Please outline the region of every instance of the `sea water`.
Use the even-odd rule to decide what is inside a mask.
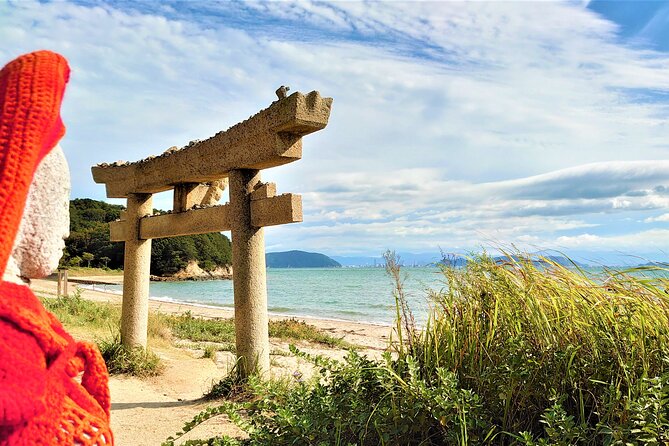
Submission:
[[[268,308],[271,315],[302,316],[381,324],[392,324],[395,316],[394,283],[384,268],[325,268],[267,269]],[[232,281],[228,280],[209,281],[151,282],[149,292],[152,299],[234,309]],[[429,290],[438,291],[444,288],[443,277],[437,268],[406,268],[402,269],[407,300],[418,324],[424,324],[429,306]],[[121,285],[94,285],[95,289],[121,293]]]

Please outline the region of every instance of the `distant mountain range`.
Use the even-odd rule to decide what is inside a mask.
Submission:
[[[336,267],[342,267],[340,263],[323,254],[293,250],[293,251],[266,253],[266,266],[270,268],[313,268]]]
[[[399,253],[400,264],[406,267],[416,267],[435,266],[438,264],[445,264],[450,266],[461,267],[466,266],[468,257],[461,254],[448,254],[443,257],[441,253]],[[345,266],[353,267],[354,266],[361,267],[370,266],[382,267],[386,264],[381,256],[375,257],[332,256],[333,259]],[[565,266],[571,266],[575,265],[581,267],[587,266],[585,264],[569,260],[568,257],[552,255],[542,255],[539,253],[533,255],[535,264],[544,264],[546,261]],[[506,256],[494,256],[495,261],[504,261],[510,258]],[[518,256],[511,256],[516,260],[521,258]],[[546,260],[538,260],[539,255]]]
[[[576,266],[581,267],[600,267],[604,266],[619,267],[632,267],[640,265],[666,265],[667,261],[650,261],[646,258],[635,256],[605,252],[600,253],[578,252],[569,253],[569,257],[553,251],[540,251],[529,254],[536,265],[544,264],[546,260],[539,260],[540,257],[554,263],[568,267]],[[417,267],[434,266],[440,263],[461,267],[466,265],[468,256],[460,253],[446,254],[443,258],[441,252],[432,252],[418,253],[398,252],[400,264],[406,267]],[[332,266],[357,267],[377,267],[381,268],[385,266],[385,262],[382,256],[327,256],[323,254],[309,253],[304,254],[318,255],[331,260],[338,264]],[[508,256],[498,255],[493,258],[498,261],[508,260]],[[331,266],[319,263],[318,266],[326,267]],[[296,252],[301,254],[302,251],[289,251],[288,253]],[[519,256],[513,255],[514,259],[518,260]],[[269,253],[272,255],[285,253]],[[300,266],[283,266],[287,267],[302,267]]]
[[[421,253],[408,253],[400,252],[398,254],[401,264],[405,266],[427,266],[432,265],[441,260],[441,255],[439,252]],[[375,257],[367,256],[332,256],[333,259],[345,266],[356,266],[360,267],[365,266],[370,267],[383,267],[385,262],[382,256]]]
[[[530,258],[533,264],[539,266],[544,266],[552,264],[556,264],[566,267],[572,267],[576,266],[580,268],[586,267],[587,265],[571,260],[563,256],[549,256],[531,255]],[[449,256],[441,260],[441,263],[449,266],[460,267],[466,266],[468,259],[463,256]],[[503,256],[495,256],[494,260],[499,263],[514,261],[521,261],[525,258],[517,255],[507,256],[501,255]]]

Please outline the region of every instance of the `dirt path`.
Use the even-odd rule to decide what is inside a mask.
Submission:
[[[174,347],[152,348],[161,358],[165,366],[164,373],[158,377],[143,379],[128,377],[113,377],[110,383],[112,398],[112,427],[117,445],[148,446],[158,445],[168,437],[180,430],[183,425],[208,406],[217,404],[200,399],[208,391],[212,384],[225,377],[234,363],[234,355],[228,352],[217,352],[216,361],[199,357],[202,352]],[[310,378],[314,371],[311,364],[288,354],[288,343],[273,339],[271,345],[272,351],[278,353],[271,356],[273,377],[293,377],[296,371],[302,378]],[[189,439],[201,439],[219,435],[244,436],[243,432],[222,416],[208,421],[179,440],[178,445]],[[315,344],[301,343],[297,347],[306,352],[341,359],[347,353],[342,350],[323,348]],[[363,350],[364,354],[379,357],[379,349]]]
[[[225,366],[215,364],[213,360],[195,358],[187,350],[171,349],[154,349],[165,365],[165,371],[161,376],[145,379],[130,377],[112,377],[110,384],[112,399],[112,428],[117,446],[150,446],[159,445],[168,437],[175,434],[188,421],[213,402],[202,402],[201,397],[212,384],[226,375],[227,371]],[[195,438],[208,438],[212,436],[224,434],[237,436],[244,434],[224,417],[217,417],[200,426],[183,438],[180,442]]]

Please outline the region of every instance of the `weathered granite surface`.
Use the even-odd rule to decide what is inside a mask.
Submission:
[[[92,167],[94,182],[105,183],[108,198],[125,198],[132,193],[156,193],[171,189],[176,185],[187,183],[206,183],[226,178],[232,169],[262,169],[277,166],[299,160],[302,155],[302,136],[323,129],[328,123],[332,102],[332,98],[322,98],[318,92],[313,91],[305,95],[298,92],[278,101],[246,120],[203,141],[194,141],[184,148],[170,148],[161,155],[134,162],[118,161],[110,164],[104,163]]]

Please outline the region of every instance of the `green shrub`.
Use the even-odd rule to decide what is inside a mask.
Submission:
[[[234,319],[207,319],[194,316],[188,311],[180,315],[164,316],[165,322],[172,330],[174,336],[183,339],[187,339],[198,342],[214,342],[223,344],[223,350],[235,351],[235,334]],[[339,338],[334,337],[319,330],[314,326],[295,319],[269,321],[269,336],[282,339],[301,340],[318,343],[332,347],[349,348],[354,346]]]
[[[431,295],[433,306],[426,326],[417,331],[402,295],[402,278],[396,263],[389,271],[396,285],[395,294],[398,317],[394,340],[395,356],[387,354],[383,361],[373,361],[352,351],[342,363],[293,351],[316,364],[321,374],[308,383],[298,380],[289,388],[250,380],[246,387],[256,396],[245,403],[226,403],[207,412],[209,417],[217,413],[247,413],[247,417],[234,420],[249,433],[249,440],[217,439],[228,444],[265,445],[465,445],[469,444],[520,445],[659,445],[669,443],[669,301],[667,271],[660,268],[607,273],[609,277],[594,277],[579,270],[568,269],[543,258],[539,263],[521,256],[509,256],[506,263],[482,255],[470,261],[464,269],[444,268],[445,290]]]

